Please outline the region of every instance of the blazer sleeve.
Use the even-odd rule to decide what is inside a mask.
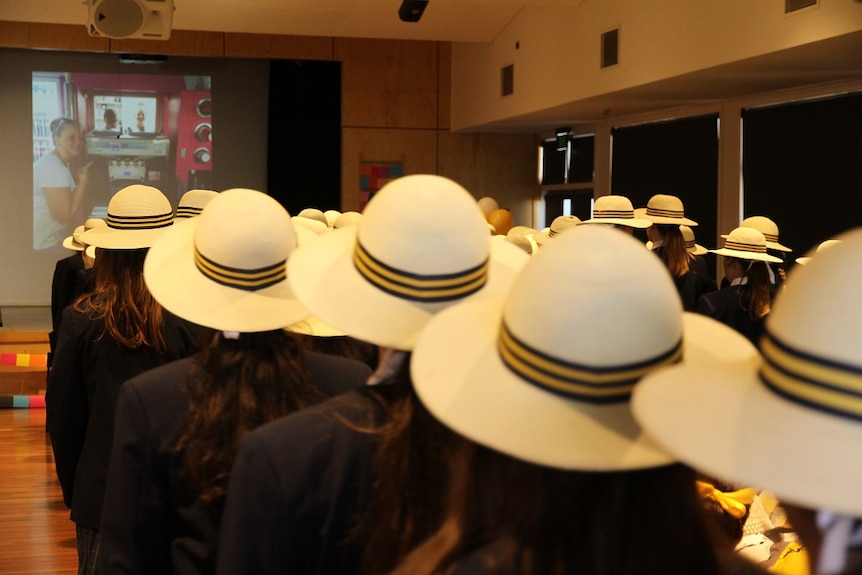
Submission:
[[[107,573],[124,574],[171,573],[168,515],[169,495],[168,479],[159,476],[152,464],[158,439],[153,437],[149,415],[136,387],[128,382],[120,388],[115,419],[115,432],[108,474],[101,526],[101,550],[102,570]]]
[[[46,426],[51,442],[58,477],[66,506],[71,507],[77,464],[83,448],[89,417],[89,407],[82,366],[83,339],[88,336],[79,317],[70,306],[65,311],[48,380],[46,394]]]

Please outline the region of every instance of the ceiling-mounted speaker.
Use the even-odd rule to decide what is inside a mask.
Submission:
[[[174,6],[172,0],[87,0],[88,10],[87,30],[91,36],[119,39],[128,38],[166,40],[170,37]]]
[[[428,3],[428,0],[403,0],[398,13],[401,20],[405,22],[418,22],[421,18]]]

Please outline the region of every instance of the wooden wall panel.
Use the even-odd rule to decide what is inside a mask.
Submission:
[[[111,52],[122,53],[161,54],[167,55],[186,56],[220,57],[224,56],[224,34],[220,32],[173,30],[168,40],[126,39],[119,39],[111,40]]]
[[[335,39],[335,58],[343,63],[342,82],[342,122],[345,127],[426,128],[437,128],[437,99],[438,89],[437,58],[438,46],[437,42],[351,39]]]
[[[91,52],[107,52],[109,48],[109,39],[90,37],[84,25],[46,24],[0,21],[0,47],[38,49],[48,49]]]
[[[439,53],[438,62],[438,112],[437,125],[439,129],[450,130],[451,104],[451,89],[452,47],[452,43],[440,43],[438,49]]]
[[[225,33],[225,57],[313,60],[330,60],[334,59],[333,37],[287,36],[263,34]]]
[[[439,136],[439,156],[438,173],[456,181],[469,190],[477,199],[487,195],[495,198],[500,206],[511,210],[515,225],[535,226],[532,202],[539,199],[540,189],[537,178],[537,154],[538,138],[533,134],[456,133],[440,131]]]
[[[421,173],[437,173],[437,141],[436,132],[432,130],[371,129],[363,128],[344,128],[342,134],[342,210],[357,210],[359,206],[359,170],[361,162],[389,162],[402,163],[405,175]]]

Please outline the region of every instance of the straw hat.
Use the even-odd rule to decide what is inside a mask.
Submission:
[[[245,189],[229,189],[212,199],[200,216],[170,230],[150,249],[144,264],[144,277],[148,287],[157,301],[174,314],[194,323],[219,330],[245,332],[257,332],[278,329],[299,322],[312,314],[297,301],[286,280],[286,262],[297,244],[296,235],[289,214],[277,201],[261,192]]]
[[[334,221],[332,226],[334,229],[338,229],[356,225],[360,222],[363,216],[362,213],[354,211],[347,211],[340,214]]]
[[[118,191],[109,201],[105,227],[95,227],[82,234],[80,242],[106,249],[137,249],[150,247],[174,222],[173,209],[167,197],[157,188],[140,184],[133,184]]]
[[[296,216],[310,219],[315,220],[319,222],[328,227],[328,221],[324,213],[320,209],[316,208],[305,208],[302,210]]]
[[[581,222],[584,224],[607,224],[620,225],[635,228],[643,229],[653,225],[651,221],[644,219],[636,218],[634,214],[634,210],[630,200],[624,196],[616,195],[607,195],[596,198],[593,207],[593,218]]]
[[[295,226],[300,226],[307,230],[308,230],[317,235],[327,232],[331,229],[327,225],[327,224],[315,219],[303,216],[293,216],[292,219]]]
[[[629,396],[633,387],[642,375],[679,361],[708,363],[726,355],[738,359],[756,357],[756,350],[741,334],[705,316],[683,313],[677,290],[663,265],[634,238],[603,226],[578,226],[541,249],[520,272],[506,298],[458,304],[432,318],[421,335],[411,357],[411,377],[420,400],[437,419],[460,434],[476,442],[519,459],[556,468],[604,471],[646,468],[670,464],[674,459],[643,434],[630,413]]]
[[[641,208],[635,209],[635,217],[648,220],[655,224],[676,224],[692,226],[698,226],[697,222],[685,217],[683,202],[676,196],[661,194],[656,194],[649,200],[646,208]]]
[[[382,346],[406,350],[412,348],[419,332],[431,316],[460,299],[496,296],[506,292],[517,272],[530,257],[508,242],[492,242],[481,212],[472,196],[463,188],[451,180],[436,175],[411,175],[399,178],[387,184],[371,199],[358,225],[335,230],[298,249],[288,263],[289,279],[297,295],[320,320],[356,338]]]
[[[334,223],[341,214],[339,210],[330,209],[325,211],[324,215],[327,221],[327,225],[331,228],[334,227]]]
[[[100,218],[88,218],[84,224],[76,227],[72,235],[65,238],[62,244],[64,248],[79,252],[84,251],[87,245],[81,241],[82,235],[87,231],[95,227],[106,227],[106,222]]]
[[[550,239],[557,237],[560,234],[567,230],[572,229],[581,223],[580,219],[573,215],[563,215],[555,218],[548,229],[544,229],[533,236],[536,242],[539,246],[543,246],[548,243]]]
[[[194,217],[200,214],[203,209],[210,200],[219,193],[212,190],[192,189],[183,194],[178,203],[176,214],[176,219],[181,219]]]
[[[738,227],[725,236],[724,248],[707,251],[720,255],[743,259],[775,263],[781,263],[781,259],[766,253],[767,246],[765,238],[762,233],[755,229],[744,227]]]
[[[841,240],[835,239],[827,239],[820,243],[815,249],[814,254],[800,257],[796,258],[795,262],[799,264],[805,265],[809,263],[813,256],[821,253],[826,250],[830,249],[835,246],[841,242]]]
[[[779,243],[779,230],[777,224],[772,220],[764,216],[752,216],[744,219],[740,225],[744,227],[754,228],[762,233],[766,237],[767,248],[787,252],[793,251],[791,249]]]
[[[862,517],[862,458],[858,457],[862,439],[862,359],[858,348],[862,337],[862,303],[853,290],[830,289],[823,286],[850,286],[862,283],[862,267],[848,263],[862,259],[862,228],[840,236],[845,241],[820,254],[793,274],[792,283],[776,300],[765,326],[765,334],[760,346],[764,360],[755,364],[731,362],[717,368],[675,367],[646,378],[635,392],[633,405],[637,418],[656,440],[696,469],[741,484],[767,488],[780,499],[804,506]]]

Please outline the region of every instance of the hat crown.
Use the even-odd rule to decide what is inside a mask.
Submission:
[[[764,235],[756,229],[748,227],[737,227],[729,233],[725,239],[724,246],[726,248],[744,251],[761,252],[765,253],[766,249],[766,240]]]
[[[599,380],[593,391],[603,394],[602,384],[617,385],[620,380],[609,374],[619,370],[628,372],[636,379],[636,365],[648,369],[651,363],[667,357],[678,348],[682,335],[682,312],[680,300],[669,275],[656,257],[645,250],[640,242],[628,236],[600,226],[583,226],[565,234],[538,252],[515,280],[503,310],[504,333],[500,339],[516,341],[515,346],[528,350],[525,354],[548,359],[568,372],[576,368]],[[625,399],[627,390],[617,399]]]
[[[764,236],[773,241],[777,241],[779,233],[778,225],[772,220],[764,216],[750,216],[743,220],[740,225],[742,227],[752,228],[761,232]]]
[[[178,203],[176,217],[181,218],[193,217],[199,215],[203,209],[218,193],[212,190],[192,189],[183,194]]]
[[[326,217],[323,212],[319,209],[315,208],[304,208],[296,216],[310,219],[315,220],[328,226],[328,222]]]
[[[462,187],[453,181],[437,175],[409,175],[397,179],[385,185],[368,204],[357,227],[357,242],[367,254],[384,265],[401,273],[423,276],[459,274],[482,265],[488,260],[490,247],[486,222],[474,198]]]
[[[596,199],[593,207],[594,217],[598,218],[605,217],[612,217],[617,218],[623,216],[633,217],[634,209],[632,203],[627,197],[618,195],[606,195]]]
[[[259,191],[239,188],[222,191],[211,200],[199,217],[194,236],[195,251],[218,267],[247,273],[284,265],[290,254],[296,246],[296,234],[288,212],[274,199]]]
[[[156,227],[160,225],[170,225],[173,218],[173,209],[168,199],[161,191],[154,187],[138,184],[134,184],[120,190],[110,199],[107,210],[108,214],[107,226],[122,229],[126,223],[137,221],[149,227]]]

